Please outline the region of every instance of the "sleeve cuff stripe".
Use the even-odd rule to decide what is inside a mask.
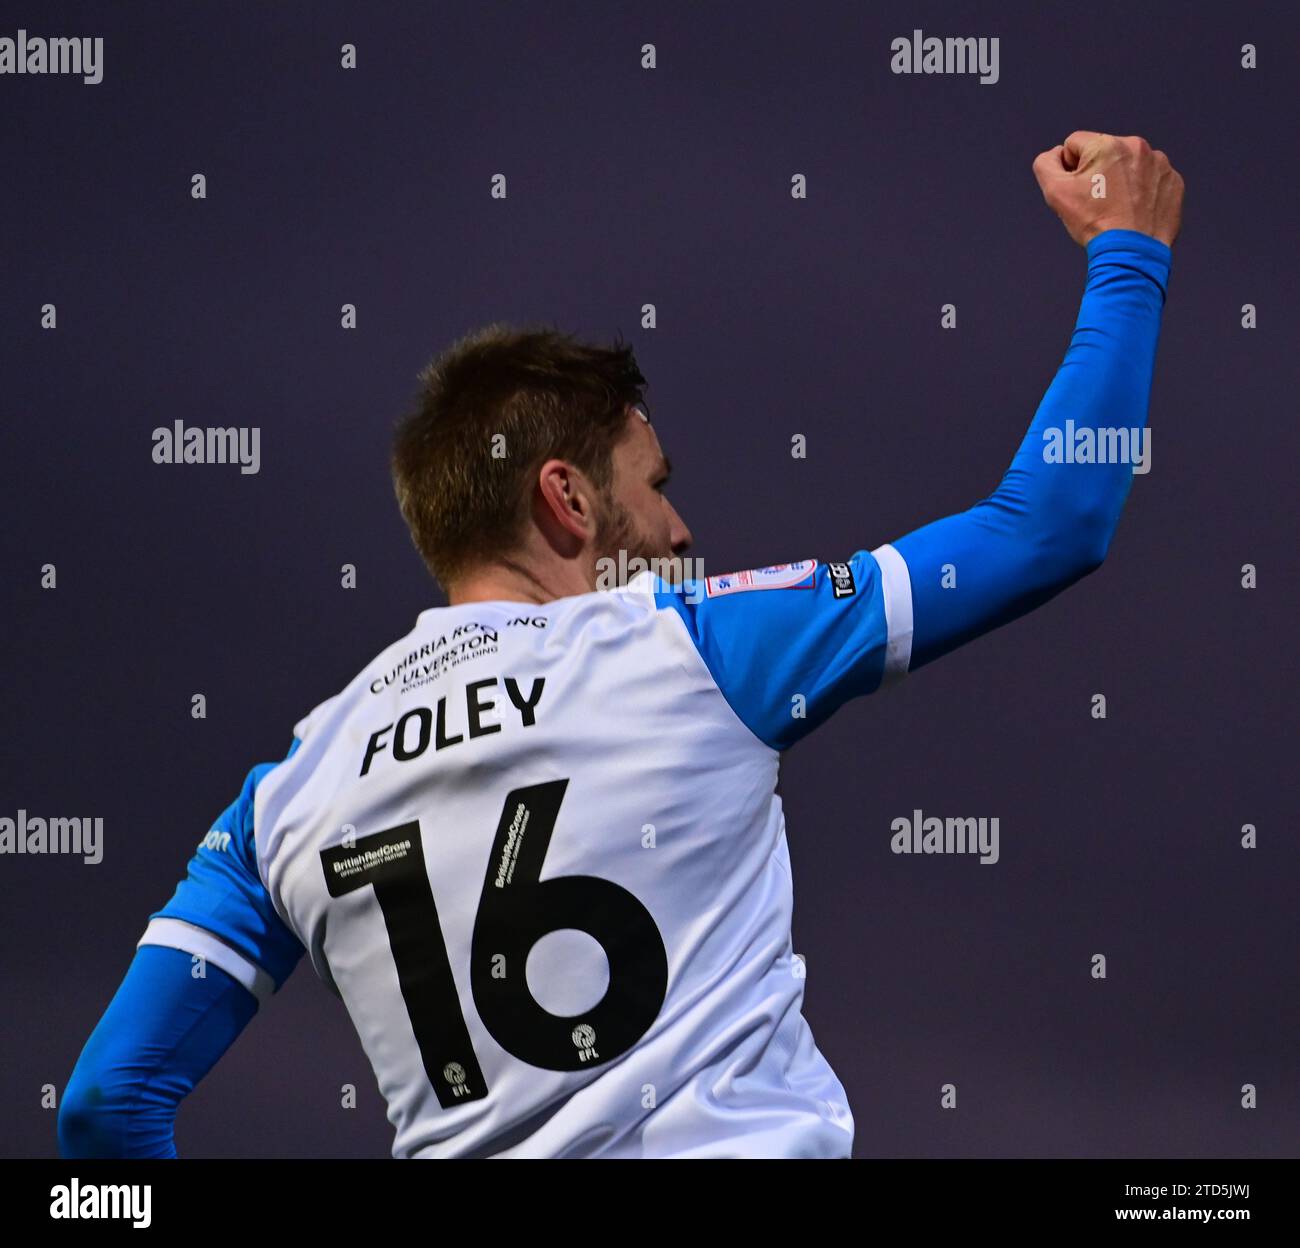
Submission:
[[[883,603],[888,639],[881,687],[894,683],[907,673],[910,663],[913,633],[913,611],[909,569],[900,553],[891,544],[885,544],[871,552],[881,571]]]
[[[136,946],[155,945],[174,948],[201,957],[231,976],[255,997],[260,1005],[270,998],[276,988],[270,975],[220,938],[205,929],[181,920],[164,917],[152,918]]]

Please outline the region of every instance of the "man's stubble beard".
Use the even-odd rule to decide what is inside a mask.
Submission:
[[[642,560],[659,575],[666,578],[671,575],[673,557],[671,550],[658,550],[650,539],[637,528],[628,510],[611,497],[605,496],[603,510],[597,529],[595,545],[595,563],[592,571],[593,585],[600,570],[600,560],[609,560],[612,567],[622,568],[636,559]],[[632,567],[632,573],[640,569]],[[620,562],[620,551],[624,556]]]

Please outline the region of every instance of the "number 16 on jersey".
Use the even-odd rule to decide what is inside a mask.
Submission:
[[[489,858],[473,929],[469,967],[471,994],[484,1026],[501,1047],[528,1064],[556,1071],[586,1070],[613,1060],[635,1045],[657,1017],[667,992],[667,956],[662,937],[648,910],[631,892],[611,881],[584,875],[539,878],[569,780],[562,779],[513,790],[505,799]],[[372,886],[384,919],[401,991],[428,1077],[444,1109],[486,1096],[488,1090],[464,1018],[428,874],[419,821],[411,821],[320,852],[329,896],[336,898]],[[525,972],[529,951],[545,934],[564,929],[585,931],[602,946],[609,964],[609,986],[598,1004],[576,1016],[558,1016],[544,1009],[529,992]]]

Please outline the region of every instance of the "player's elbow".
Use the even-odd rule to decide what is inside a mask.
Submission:
[[[1069,584],[1095,572],[1106,560],[1115,530],[1117,517],[1107,500],[1089,499],[1063,509],[1054,517],[1048,545],[1056,565],[1055,573]]]
[[[67,1159],[118,1158],[133,1156],[156,1155],[147,1151],[152,1135],[147,1107],[129,1067],[83,1052],[62,1095],[57,1118],[57,1131],[60,1154]]]
[[[112,1157],[117,1155],[114,1145],[116,1114],[99,1081],[78,1067],[63,1094],[57,1117],[57,1132],[60,1155],[65,1159],[82,1159]]]
[[[1077,555],[1075,579],[1080,579],[1098,570],[1106,560],[1109,552],[1112,532],[1108,531],[1089,538],[1081,547]]]
[[[1108,555],[1115,530],[1115,517],[1108,507],[1096,505],[1084,509],[1073,518],[1073,527],[1067,538],[1069,556],[1073,564],[1074,580],[1090,574],[1102,566]]]
[[[1037,593],[1055,593],[1096,571],[1106,559],[1114,529],[1108,518],[1099,510],[1080,510],[1068,515],[1058,515],[1026,542],[1022,583]]]

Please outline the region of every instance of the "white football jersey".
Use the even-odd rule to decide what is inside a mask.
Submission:
[[[533,605],[497,601],[430,610],[347,686],[301,721],[286,759],[252,768],[239,795],[202,839],[173,898],[152,917],[142,941],[200,954],[265,1001],[305,954],[344,1001],[371,1061],[396,1131],[394,1154],[405,1157],[848,1157],[854,1128],[845,1096],[801,1016],[804,976],[791,946],[792,888],[782,806],[775,792],[779,755],[843,704],[1032,609],[1099,566],[1133,478],[1128,463],[1058,462],[1043,447],[1065,421],[1092,436],[1119,411],[1125,429],[1144,425],[1171,254],[1166,243],[1133,231],[1106,230],[1088,243],[1088,281],[1070,349],[1000,487],[974,507],[838,563],[805,560],[689,582],[674,592],[646,572],[624,588]]]
[[[905,565],[887,546],[834,565],[811,560],[694,582],[673,592],[646,572],[624,587],[544,603],[480,602],[424,611],[412,629],[297,725],[289,757],[250,776],[251,814],[247,851],[275,914],[348,1009],[387,1104],[397,1157],[849,1157],[854,1127],[845,1092],[803,1019],[804,966],[791,947],[792,881],[781,800],[775,791],[780,751],[848,698],[906,670],[910,603]],[[185,947],[188,927],[216,931],[240,977],[263,996],[288,974],[245,941],[246,968],[233,963],[231,934],[174,905],[154,919],[153,940]]]

